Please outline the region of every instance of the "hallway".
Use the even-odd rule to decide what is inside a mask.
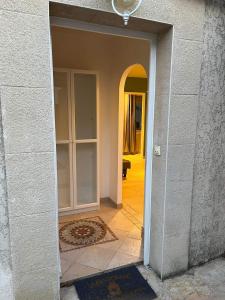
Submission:
[[[135,155],[123,155],[123,158],[131,162],[131,169],[128,169],[127,174],[127,179],[123,180],[122,191],[122,197],[123,208],[133,216],[133,220],[136,221],[138,227],[144,226],[143,225],[144,199],[144,188],[145,166],[145,161],[140,153]]]

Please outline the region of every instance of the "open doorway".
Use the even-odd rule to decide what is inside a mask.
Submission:
[[[126,79],[124,89],[124,101],[123,124],[123,134],[122,138],[123,140],[122,144],[123,148],[122,150],[123,154],[122,161],[123,168],[122,185],[122,201],[123,207],[132,218],[133,220],[139,228],[143,228],[144,207],[145,163],[145,129],[146,119],[145,114],[147,99],[147,90],[148,82],[146,70],[142,65],[135,65],[131,67]]]
[[[131,64],[138,62],[148,70],[150,49],[149,40],[92,32],[59,26],[53,26],[51,30],[53,55],[55,100],[58,183],[59,207],[59,229],[62,282],[86,276],[132,263],[137,263],[143,261],[143,235],[141,235],[141,228],[120,204],[117,195],[117,179],[118,143],[118,113],[120,104],[118,92],[121,84],[121,75]],[[142,103],[136,104],[143,109],[145,102],[142,94]],[[144,153],[144,142],[140,141],[141,152]],[[133,50],[127,56],[127,47]]]

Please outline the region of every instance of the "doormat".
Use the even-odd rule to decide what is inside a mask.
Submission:
[[[80,300],[101,300],[105,299],[114,300],[148,300],[155,299],[157,296],[153,290],[142,276],[138,270],[134,265],[129,267],[123,268],[107,273],[88,278],[75,281],[74,285],[77,291]]]
[[[59,224],[59,235],[60,251],[65,252],[81,248],[104,243],[114,241],[119,239],[116,236],[113,232],[99,216],[85,218],[81,219],[77,219],[72,221]]]

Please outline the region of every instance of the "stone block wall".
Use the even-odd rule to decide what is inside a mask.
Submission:
[[[11,261],[10,241],[9,236],[9,222],[8,207],[8,203],[6,183],[5,158],[4,142],[3,138],[2,121],[2,115],[0,111],[0,300],[9,299],[7,300],[12,300],[13,298],[12,276]]]
[[[191,224],[190,265],[194,265],[205,262],[223,254],[225,250],[225,112],[225,11],[225,2],[222,0],[206,0],[205,20],[203,42],[203,51],[201,68],[200,87],[197,133],[195,152],[195,157],[193,187],[192,214]]]
[[[4,220],[5,235],[10,236],[9,242],[5,243],[7,253],[5,270],[10,261],[10,267],[13,285],[13,295],[16,300],[33,299],[59,299],[59,268],[58,249],[56,179],[56,172],[54,122],[50,41],[48,1],[0,1],[0,69],[1,121],[2,131],[1,142],[4,142],[4,149],[1,145],[2,174],[1,179],[3,189],[3,198],[0,203],[1,213],[8,213]],[[4,295],[0,292],[0,299],[10,299]],[[0,236],[0,244],[2,247],[2,236]],[[7,285],[3,291],[7,293]]]
[[[223,114],[224,102],[224,2],[217,0],[156,0],[145,0],[135,17],[170,24],[174,27],[160,35],[158,44],[155,127],[154,143],[161,146],[162,155],[153,159],[153,178],[151,264],[162,278],[188,268],[188,262],[195,264],[220,254],[224,248],[224,169],[224,118]],[[2,138],[0,147],[1,171],[0,175],[1,185],[0,215],[5,216],[1,219],[0,228],[4,230],[4,235],[0,234],[0,266],[4,265],[2,276],[7,279],[10,287],[10,278],[12,274],[14,299],[58,299],[59,282],[56,177],[54,126],[49,9],[49,0],[29,1],[0,0],[0,44],[0,89]],[[110,0],[57,0],[57,2],[111,12]],[[190,229],[191,231],[191,248],[189,253]],[[196,140],[196,130],[197,118],[198,123]]]

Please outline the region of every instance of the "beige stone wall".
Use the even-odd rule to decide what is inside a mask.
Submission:
[[[58,299],[59,281],[58,260],[57,209],[54,130],[54,114],[53,110],[51,76],[50,36],[48,12],[48,3],[44,1],[0,1],[0,49],[0,66],[1,102],[7,185],[8,209],[10,235],[11,265],[13,280],[14,295],[15,299]]]
[[[225,62],[224,58],[225,50],[225,2],[222,0],[206,0],[206,19],[204,29],[204,41],[201,71],[201,75],[198,120],[195,155],[194,176],[192,207],[191,238],[190,243],[190,265],[196,265],[217,257],[224,254],[225,248],[225,236],[224,232],[225,228],[225,183],[225,158],[224,153],[225,131],[225,116],[224,112],[225,106]]]
[[[4,136],[10,235],[10,245],[15,299],[58,299],[58,286],[57,225],[57,211],[55,165],[54,128],[54,118],[51,79],[51,51],[49,35],[49,25],[48,0],[16,0],[0,0],[0,28],[5,30],[0,30],[0,79],[3,134]],[[135,14],[139,18],[172,24],[174,29],[160,35],[158,47],[155,136],[155,143],[161,145],[162,156],[154,159],[153,180],[152,229],[151,264],[162,277],[187,269],[190,223],[190,217],[197,104],[199,91],[199,80],[202,45],[202,29],[204,17],[204,0],[144,0],[140,10]],[[111,12],[110,0],[59,0],[59,2]]]

